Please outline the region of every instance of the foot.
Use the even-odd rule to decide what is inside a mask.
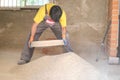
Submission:
[[[19,60],[18,63],[18,65],[22,65],[27,63],[27,61],[23,60]]]

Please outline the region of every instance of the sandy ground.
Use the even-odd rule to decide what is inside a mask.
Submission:
[[[18,59],[19,59],[18,55],[16,55],[15,51],[11,53],[5,52],[7,53],[2,52],[1,56],[2,60],[0,61],[2,64],[1,68],[0,69],[2,69],[0,75],[0,79],[5,80],[7,80],[11,78],[13,80],[49,80],[64,80],[62,79],[69,80],[77,80],[81,79],[88,80],[100,80],[100,76],[99,72],[95,69],[95,67],[88,63],[84,60],[75,54],[73,53],[68,53],[56,55],[51,55],[53,56],[47,55],[43,56],[37,59],[32,60],[30,63],[20,66],[16,65]],[[84,76],[88,75],[87,76],[87,77]],[[36,54],[35,56],[37,56]]]
[[[10,80],[8,79],[17,80],[53,80],[64,80],[62,79],[69,80],[81,80],[79,79],[86,80],[120,80],[119,73],[120,75],[119,68],[120,70],[120,66],[118,65],[108,65],[107,62],[107,55],[106,58],[104,54],[101,55],[100,59],[97,63],[95,60],[95,56],[89,57],[88,59],[87,55],[89,54],[81,53],[81,56],[77,56],[80,54],[74,54],[74,53],[50,55],[49,54],[45,55],[46,54],[40,54],[39,51],[36,50],[31,62],[27,64],[20,66],[17,65],[17,61],[19,60],[20,54],[20,49],[16,50],[0,50],[0,62],[1,66],[0,67],[0,79],[3,80]]]

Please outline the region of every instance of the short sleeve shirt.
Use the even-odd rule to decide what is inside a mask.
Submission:
[[[34,18],[34,22],[37,23],[41,23],[39,22],[43,21],[44,18],[46,14],[46,10],[47,10],[48,14],[49,14],[51,7],[55,5],[56,4],[50,3],[48,4],[46,4],[46,7],[47,9],[45,9],[45,5],[41,7],[39,9],[37,13]],[[62,27],[66,27],[66,14],[64,10],[62,10],[62,14],[60,18],[60,21],[59,21]]]

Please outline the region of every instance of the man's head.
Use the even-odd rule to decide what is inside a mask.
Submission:
[[[60,7],[56,5],[55,5],[51,8],[50,12],[50,16],[55,22],[59,22],[59,20],[62,14],[62,11]]]

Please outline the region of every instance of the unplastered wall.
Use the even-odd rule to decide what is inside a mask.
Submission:
[[[89,0],[72,0],[66,1],[56,0],[57,2],[57,4],[61,5],[65,10],[67,14],[68,20],[68,24],[77,24],[81,22],[97,23],[104,23],[104,22],[106,18],[107,9],[108,5],[108,1],[106,0],[91,0],[93,1]]]
[[[69,26],[68,27],[68,28],[70,35],[71,40],[73,45],[72,45],[76,52],[86,51],[91,52],[88,50],[95,51],[99,51],[97,50],[98,44],[99,46],[103,38],[106,28],[107,21],[108,7],[108,0],[67,0],[63,1],[59,0],[55,0],[57,1],[59,5],[61,5],[64,10],[65,8],[65,10],[67,14],[67,21]]]
[[[103,30],[106,24],[108,9],[107,11],[108,5],[108,1],[106,0],[91,0],[93,1],[89,0],[74,0],[64,1],[58,0],[58,4],[62,6],[65,10],[67,14],[67,19],[68,25],[80,25],[80,27],[84,26],[86,26],[84,25],[89,26],[85,29],[90,28],[94,30],[94,31],[101,32],[101,30]]]
[[[25,42],[27,35],[30,30],[32,23],[33,22],[32,19],[34,16],[36,11],[0,11],[0,49],[5,48],[9,48],[7,49],[12,48],[19,48],[23,47],[23,45]]]

